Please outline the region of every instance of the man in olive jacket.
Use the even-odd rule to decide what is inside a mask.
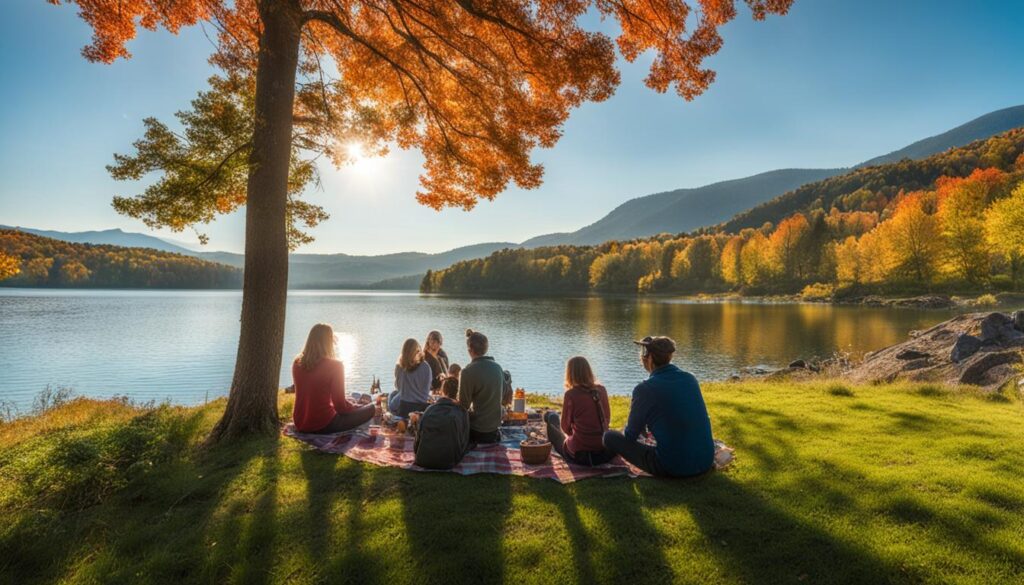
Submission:
[[[461,370],[458,395],[460,404],[465,408],[470,410],[470,441],[474,443],[496,443],[501,441],[500,427],[502,414],[501,400],[504,381],[504,370],[491,356],[487,356],[488,341],[486,336],[470,329],[466,333],[468,353],[472,361]]]

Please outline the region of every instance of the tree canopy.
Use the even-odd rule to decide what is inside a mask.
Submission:
[[[471,210],[479,198],[492,199],[511,183],[527,189],[539,186],[544,169],[529,158],[533,148],[554,146],[572,107],[609,98],[619,82],[615,48],[630,63],[649,50],[655,55],[644,83],[658,92],[674,91],[689,101],[706,89],[716,75],[702,63],[723,44],[718,29],[737,15],[735,0],[490,0],[377,0],[295,0],[280,2],[293,7],[304,24],[293,120],[295,129],[289,193],[289,235],[292,246],[310,241],[300,226],[313,226],[327,217],[321,208],[297,200],[304,186],[317,179],[311,161],[322,156],[341,166],[346,162],[347,145],[356,141],[367,154],[382,154],[392,145],[420,150],[426,159],[416,200],[436,209],[451,205]],[[156,119],[146,119],[146,135],[135,144],[136,154],[118,156],[109,170],[116,179],[138,179],[150,171],[164,171],[164,177],[136,198],[117,197],[115,209],[153,225],[179,229],[204,223],[245,203],[246,162],[252,145],[254,79],[262,24],[257,0],[181,0],[171,3],[155,0],[125,0],[115,3],[73,0],[94,32],[92,43],[82,51],[86,59],[103,62],[130,57],[127,46],[138,28],[177,30],[205,21],[217,28],[217,50],[210,60],[223,71],[178,119],[185,132],[178,134]],[[583,28],[582,17],[590,10],[617,21],[621,29],[615,38]],[[755,19],[786,12],[793,0],[744,0]]]

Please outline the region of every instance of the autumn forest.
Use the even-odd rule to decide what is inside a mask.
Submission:
[[[609,242],[596,246],[559,246],[530,249],[509,249],[425,275],[420,289],[425,292],[464,293],[575,293],[583,291],[626,293],[678,292],[703,293],[738,291],[747,294],[802,293],[807,299],[871,293],[966,292],[1020,289],[1024,264],[1024,130],[1015,130],[917,161],[907,160],[863,169],[807,185],[753,209],[719,226],[684,235],[664,235],[626,242]]]
[[[109,288],[238,288],[241,283],[241,271],[232,267],[184,255],[143,248],[71,243],[38,236],[15,230],[0,230],[0,278],[5,286]]]

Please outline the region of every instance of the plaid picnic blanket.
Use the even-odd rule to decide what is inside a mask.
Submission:
[[[584,479],[598,477],[640,477],[649,475],[619,457],[607,464],[591,467],[569,463],[553,451],[548,461],[540,465],[529,465],[522,461],[519,443],[527,437],[527,427],[502,427],[502,443],[477,445],[469,451],[458,465],[449,471],[463,475],[490,473],[549,479],[565,484]],[[433,471],[414,465],[413,438],[370,423],[343,433],[328,435],[305,434],[297,431],[290,422],[284,428],[283,433],[324,452],[344,455],[358,461],[416,471]],[[732,449],[716,440],[715,469],[725,468],[732,460]]]

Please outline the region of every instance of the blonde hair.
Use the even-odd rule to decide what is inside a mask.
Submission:
[[[413,338],[407,338],[403,344],[401,352],[397,362],[399,366],[408,371],[413,371],[423,360],[422,352],[419,342]]]
[[[569,390],[574,387],[578,387],[589,390],[594,388],[597,383],[591,367],[588,361],[583,356],[576,356],[569,359],[566,364],[564,387]]]
[[[295,359],[304,370],[309,371],[313,369],[325,358],[335,358],[335,339],[333,329],[330,324],[318,323],[312,327],[308,335],[306,343],[302,351]]]

